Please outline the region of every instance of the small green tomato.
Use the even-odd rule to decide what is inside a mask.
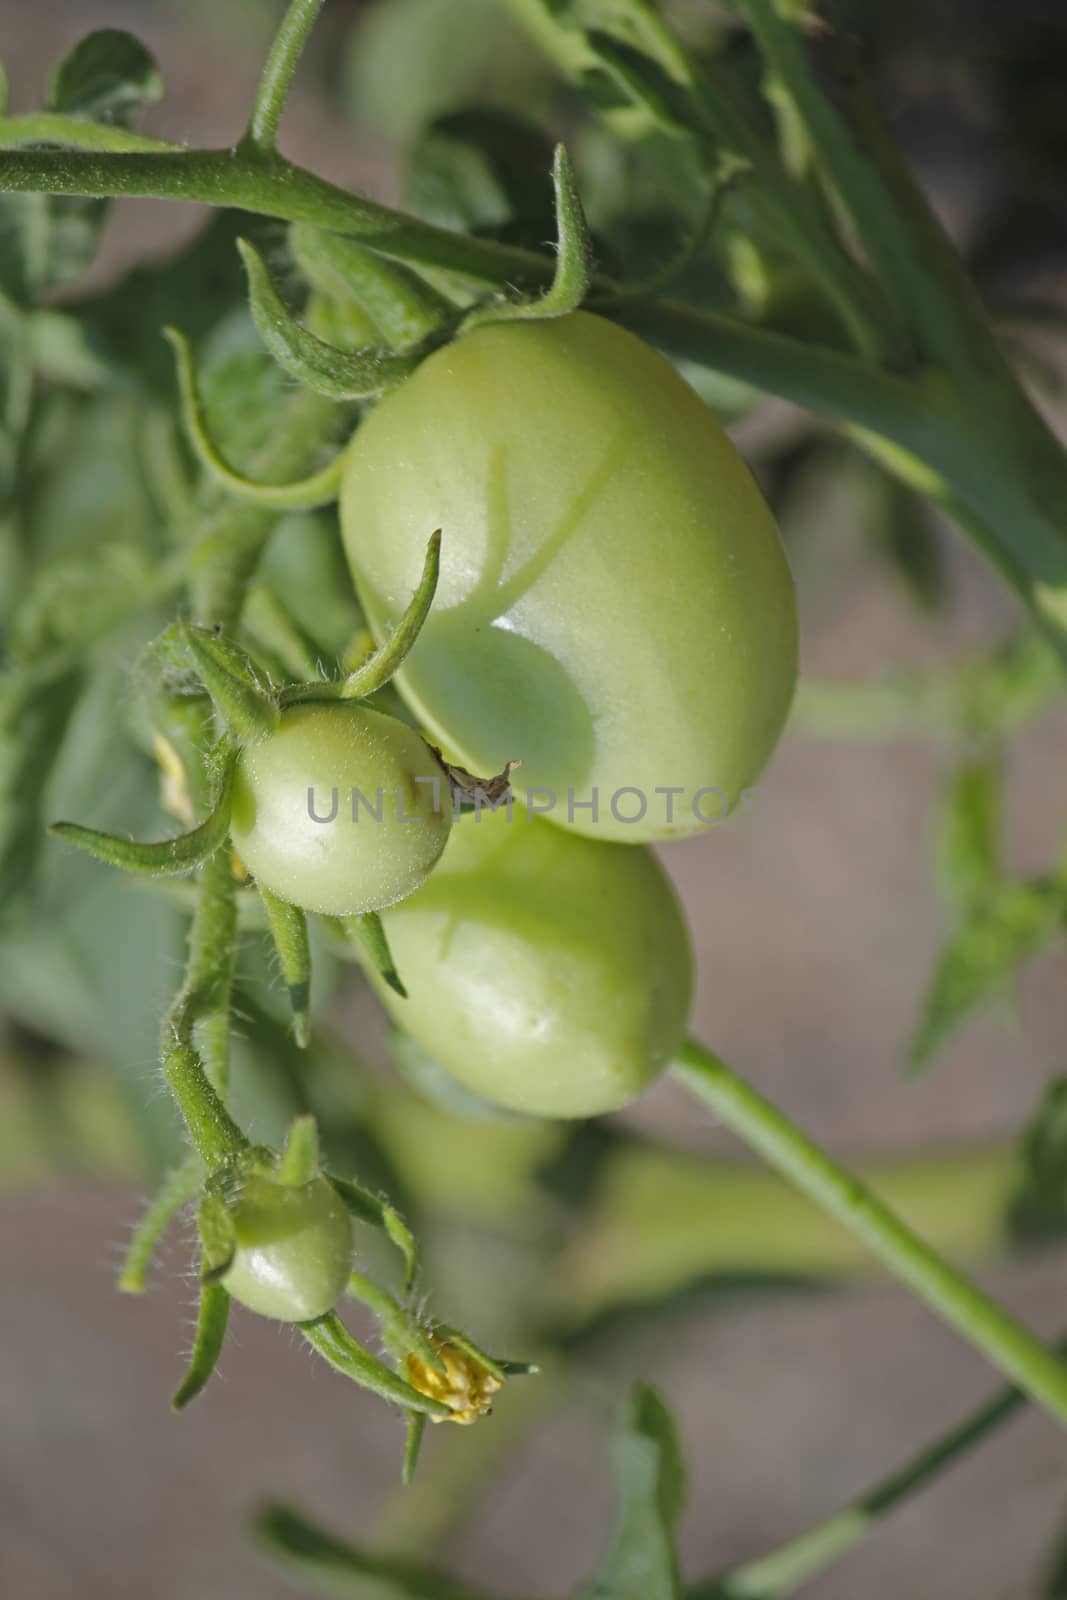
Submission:
[[[235,849],[252,874],[277,896],[308,911],[337,915],[357,914],[389,905],[411,892],[431,870],[444,848],[451,824],[451,810],[442,769],[421,735],[405,724],[359,703],[331,702],[297,704],[284,711],[276,731],[243,749],[235,775],[231,828]]]
[[[237,1241],[236,1255],[221,1282],[234,1299],[260,1315],[291,1322],[309,1321],[332,1309],[344,1291],[353,1266],[352,1222],[343,1202],[327,1180],[319,1175],[304,1185],[289,1186],[263,1176],[246,1177],[231,1210]]]
[[[510,820],[506,811],[470,813],[457,824],[437,871],[413,896],[382,915],[391,950],[409,994],[405,1000],[370,975],[391,1016],[458,1080],[483,1098],[511,1110],[553,1118],[591,1116],[617,1108],[639,1094],[666,1064],[686,1032],[691,990],[691,957],[685,924],[672,890],[652,852],[582,838],[526,814],[515,804]]]
[[[633,842],[700,832],[734,808],[760,773],[781,732],[796,684],[797,632],[793,584],[773,517],[741,456],[703,403],[660,354],[628,332],[596,315],[580,314],[481,327],[433,354],[360,425],[346,468],[340,512],[347,553],[370,624],[380,639],[395,626],[419,578],[428,528],[443,528],[441,575],[433,609],[396,683],[450,758],[474,772],[496,772],[513,756],[523,760],[514,780],[520,793],[551,790],[553,822],[593,836]]]

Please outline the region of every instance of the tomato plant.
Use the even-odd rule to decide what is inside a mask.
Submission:
[[[673,1057],[686,1034],[691,986],[688,934],[668,880],[650,852],[578,838],[539,819],[527,821],[516,805],[514,811],[476,811],[457,825],[439,867],[425,885],[382,919],[408,993],[404,999],[378,981],[383,997],[396,1021],[459,1081],[491,1103],[528,1114],[553,1117],[593,1117],[636,1097]]]
[[[427,522],[444,528],[442,575],[435,607],[397,682],[415,713],[455,759],[478,771],[495,771],[513,756],[523,761],[514,781],[558,823],[598,837],[636,841],[694,833],[721,819],[759,775],[783,727],[795,685],[797,640],[792,582],[775,524],[746,466],[715,418],[661,355],[608,320],[580,312],[554,319],[482,326],[428,357],[414,377],[382,402],[361,427],[347,462],[341,505],[346,546],[368,616],[379,637],[388,635],[417,576]]]
[[[232,838],[244,864],[266,888],[289,903],[317,912],[347,915],[376,910],[409,895],[429,872],[445,846],[451,822],[451,805],[442,802],[443,772],[418,732],[395,718],[356,704],[303,704],[286,709],[275,731],[244,749],[236,769],[231,820]]]
[[[1063,854],[1019,877],[1002,850],[1003,752],[1015,729],[1060,699],[1067,648],[1067,454],[1028,392],[1048,355],[1026,341],[1049,307],[1004,297],[999,270],[1030,238],[1013,209],[963,262],[869,103],[847,42],[810,9],[750,0],[703,8],[622,0],[376,0],[358,49],[360,116],[377,103],[412,139],[401,210],[344,190],[279,152],[281,114],[323,0],[289,0],[270,47],[247,124],[216,148],[173,144],[138,126],[163,90],[155,60],[129,34],[103,29],[67,53],[39,110],[11,110],[0,79],[0,1162],[94,1144],[107,1175],[160,1180],[126,1250],[119,1286],[141,1294],[166,1228],[195,1209],[196,1331],[176,1410],[206,1389],[237,1307],[291,1325],[290,1338],[403,1415],[405,1483],[415,1471],[427,1419],[479,1428],[429,1456],[425,1492],[383,1518],[397,1549],[364,1552],[277,1506],[259,1519],[271,1547],[319,1584],[384,1585],[401,1600],[438,1600],[457,1591],[422,1560],[497,1469],[501,1448],[556,1400],[573,1406],[616,1381],[605,1340],[693,1305],[694,1290],[844,1283],[873,1257],[1011,1385],[839,1511],[770,1552],[683,1588],[675,1545],[685,1476],[672,1416],[646,1385],[631,1392],[615,1442],[618,1518],[585,1595],[644,1600],[790,1595],[1029,1399],[1067,1425],[1064,1357],[969,1277],[964,1259],[1067,1236],[1067,1084],[1053,1079],[1025,1129],[948,1153],[896,1151],[854,1174],[688,1029],[696,975],[713,1024],[746,1022],[733,969],[695,971],[676,880],[706,937],[734,924],[729,882],[756,833],[690,839],[743,805],[754,781],[793,805],[769,759],[796,700],[796,733],[942,739],[949,756],[937,838],[946,930],[906,1055],[915,1072],[1032,957],[1062,952],[1067,896]],[[852,539],[924,609],[923,665],[854,684],[797,678],[797,604],[778,521],[812,617],[841,613],[841,545],[823,542],[831,497]],[[956,663],[937,630],[952,575],[929,513],[954,521],[1014,595],[1015,629]],[[87,278],[110,200],[148,195],[217,208],[196,238],[103,286]],[[780,910],[798,928],[796,965],[782,978],[756,935],[736,947],[769,1014],[808,983],[807,905],[789,880]],[[790,1095],[802,1096],[814,1047],[782,1025]],[[503,1361],[436,1313],[440,1303],[526,1357]],[[739,1136],[770,1170],[719,1157],[711,1126]],[[827,822],[808,811],[789,836],[802,855]],[[168,1106],[145,1091],[145,1063],[157,1049]],[[321,81],[335,83],[338,35],[322,34]],[[141,876],[143,894],[116,887],[99,863]],[[517,1405],[511,1379],[550,1369]],[[365,1341],[345,1321],[353,1301],[373,1331]],[[468,104],[475,84],[517,104]],[[184,972],[160,1023],[157,999]]]

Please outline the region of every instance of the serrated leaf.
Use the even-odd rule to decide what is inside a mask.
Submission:
[[[673,1418],[655,1391],[645,1385],[636,1387],[617,1430],[611,1450],[617,1497],[616,1519],[613,1535],[592,1579],[579,1590],[579,1600],[679,1600],[682,1592],[675,1546],[675,1527],[686,1497],[686,1475]]]
[[[998,873],[1000,838],[1002,773],[1000,763],[992,758],[965,763],[952,776],[943,801],[937,848],[939,875],[947,898],[960,915],[969,916],[996,884]]]
[[[1063,886],[1050,880],[1007,883],[990,894],[949,941],[940,958],[923,1004],[921,1019],[911,1047],[910,1060],[913,1071],[925,1066],[954,1030],[1028,960],[1048,948],[1064,934],[1067,899]]]

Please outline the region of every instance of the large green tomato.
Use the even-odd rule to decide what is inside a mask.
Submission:
[[[652,853],[580,837],[534,818],[515,803],[510,820],[506,810],[471,812],[456,825],[438,868],[413,896],[382,914],[393,957],[409,994],[405,1000],[370,974],[392,1017],[459,1081],[493,1103],[521,1112],[552,1117],[583,1117],[614,1110],[638,1094],[663,1067],[685,1036],[691,992],[691,957],[686,929],[672,889]]]
[[[694,833],[720,819],[756,779],[780,735],[795,688],[797,646],[794,589],[775,523],[748,469],[711,413],[661,356],[634,336],[600,317],[580,312],[557,320],[484,326],[434,354],[368,417],[353,443],[342,495],[344,541],[371,627],[383,639],[397,622],[418,580],[429,532],[443,528],[441,577],[433,610],[397,681],[408,702],[451,759],[476,772],[492,774],[517,757],[516,788],[555,822],[595,836],[632,842]]]
[[[259,1175],[247,1177],[231,1210],[236,1236],[236,1254],[221,1282],[233,1298],[258,1314],[287,1321],[308,1321],[335,1307],[348,1282],[353,1266],[353,1227],[346,1206],[326,1178],[319,1176],[302,1185],[289,1186]]]
[[[236,769],[231,821],[232,840],[243,862],[260,882],[285,901],[312,911],[337,915],[360,913],[390,904],[410,892],[428,874],[445,846],[452,820],[448,786],[440,766],[421,735],[404,723],[356,703],[332,702],[297,704],[284,711],[276,731],[243,749]]]

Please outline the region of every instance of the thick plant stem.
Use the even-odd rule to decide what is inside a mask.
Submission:
[[[292,80],[312,28],[322,7],[323,0],[292,0],[277,33],[267,60],[257,93],[247,135],[247,142],[260,151],[272,151],[275,145],[281,117]]]
[[[864,1494],[765,1556],[745,1563],[707,1583],[698,1584],[688,1589],[688,1600],[783,1600],[862,1541],[882,1517],[912,1497],[1015,1415],[1026,1404],[1026,1397],[1017,1386],[1003,1389]],[[1067,1358],[1067,1336],[1056,1345],[1060,1354]]]
[[[772,1165],[863,1241],[899,1281],[907,1285],[939,1316],[1062,1423],[1067,1424],[1067,1366],[1020,1323],[934,1251],[862,1183],[823,1152],[787,1118],[716,1057],[694,1041],[688,1041],[674,1062],[674,1074],[695,1096]]]

